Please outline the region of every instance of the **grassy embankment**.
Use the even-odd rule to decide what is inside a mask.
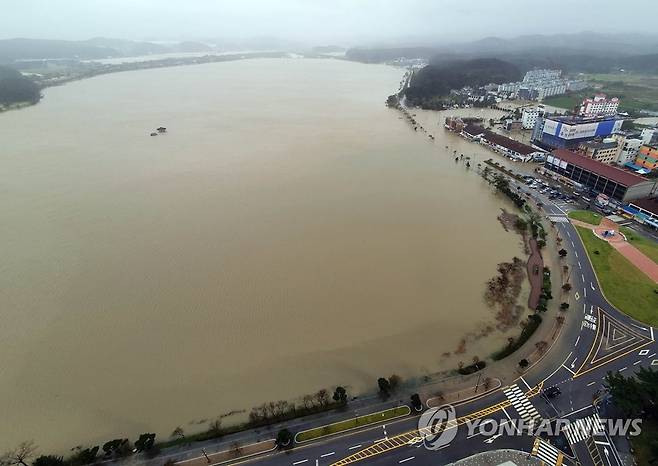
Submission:
[[[582,210],[575,210],[568,213],[568,217],[577,220],[594,225],[600,225],[602,218],[602,216],[594,212]]]
[[[576,92],[560,96],[550,97],[544,100],[544,104],[567,109],[571,109],[582,102],[583,98],[590,97],[596,92],[602,92],[613,97],[619,97],[621,101],[619,110],[625,112],[635,112],[641,110],[658,111],[658,76],[652,76],[630,73],[609,73],[605,74],[594,74],[583,76],[593,87]]]
[[[638,320],[654,326],[658,325],[658,285],[651,280],[606,242],[596,237],[592,231],[583,227],[576,227],[591,260],[599,282],[606,297],[611,303],[623,312]]]
[[[620,230],[626,237],[630,244],[631,244],[642,252],[651,259],[658,264],[658,242],[649,239],[626,227],[621,227]]]
[[[395,408],[349,419],[339,422],[311,429],[298,433],[295,439],[298,442],[304,442],[346,431],[354,428],[367,426],[410,414],[411,410],[408,406],[401,406]]]

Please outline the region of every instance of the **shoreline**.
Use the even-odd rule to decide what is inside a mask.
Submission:
[[[220,55],[206,55],[198,57],[163,58],[163,59],[128,62],[117,64],[104,64],[96,62],[84,62],[88,65],[92,64],[90,69],[76,74],[71,74],[61,77],[33,81],[39,86],[41,91],[53,87],[64,85],[73,82],[93,78],[99,76],[124,72],[197,65],[261,58],[287,58],[291,52],[252,52],[238,53],[234,54]],[[43,98],[43,95],[37,102],[22,102],[5,106],[0,105],[0,114],[13,110],[18,110],[39,104]]]

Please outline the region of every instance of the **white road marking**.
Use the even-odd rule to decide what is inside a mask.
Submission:
[[[291,463],[293,464],[293,466],[305,463],[309,460],[307,459],[304,459],[302,460]]]
[[[412,460],[416,457],[414,456],[410,456],[412,457],[409,457],[399,461],[400,465],[401,464],[408,461]]]
[[[576,248],[575,247],[574,243],[572,240],[571,243],[572,247]]]
[[[578,344],[580,339],[580,335],[579,335],[575,343],[575,346],[579,345]]]
[[[588,387],[593,385],[596,384],[596,381],[594,381],[587,384]]]
[[[584,274],[581,273],[581,277],[583,284],[584,282]]]
[[[581,268],[582,268],[582,266],[579,260],[578,263],[578,267]]]
[[[574,252],[576,258],[578,258],[578,253],[576,249]]]
[[[352,450],[354,449],[361,448],[362,446],[362,444],[357,444],[359,445],[355,445],[348,448],[348,450]]]
[[[621,372],[627,369],[628,367],[626,366],[622,368],[617,372]]]
[[[592,282],[590,282],[591,289],[594,290],[595,290],[595,288]]]
[[[652,357],[656,356],[656,353],[654,353],[652,354],[646,357],[650,358],[654,358]]]
[[[575,372],[574,372],[566,366],[564,364],[560,367],[562,367],[568,371],[573,375],[575,375]]]
[[[325,453],[327,454],[320,455],[320,458],[322,458],[334,455],[335,453],[336,452],[331,452],[329,453]]]
[[[584,297],[586,298],[587,297],[587,293],[586,288],[583,288],[584,292]]]
[[[636,365],[641,363],[643,361],[639,360],[635,362],[634,361],[633,365]]]
[[[521,375],[520,379],[526,386],[529,389],[527,390],[532,390],[532,389]]]

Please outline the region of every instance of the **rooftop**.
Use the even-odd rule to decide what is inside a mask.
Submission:
[[[467,133],[471,136],[477,136],[484,133],[486,131],[485,130],[482,126],[474,124],[468,124],[464,127],[463,131]]]
[[[565,149],[556,149],[551,153],[556,157],[571,164],[599,175],[628,187],[636,185],[647,181],[647,179],[612,166],[573,152]]]
[[[654,214],[654,215],[658,215],[658,198],[648,198],[646,199],[637,199],[629,202],[629,203],[648,211]]]
[[[500,135],[489,130],[484,130],[484,138],[489,141],[516,152],[522,155],[527,155],[540,151],[530,146],[522,143],[502,135]]]
[[[615,141],[588,141],[586,142],[580,144],[580,145],[588,148],[595,149],[609,149],[616,148],[619,144]]]
[[[577,124],[595,123],[604,121],[615,120],[620,119],[613,116],[552,116],[547,118],[548,119],[570,125]]]

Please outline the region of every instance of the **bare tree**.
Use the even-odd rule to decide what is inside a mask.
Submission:
[[[30,461],[34,456],[37,450],[37,447],[32,440],[22,442],[15,448],[4,453],[0,458],[0,465],[5,466],[15,466],[13,465],[29,466]]]
[[[320,389],[315,395],[316,401],[318,402],[319,406],[323,407],[327,405],[329,401],[329,395],[326,389]]]
[[[236,458],[242,455],[242,447],[241,447],[239,442],[238,441],[234,441],[231,445],[231,454]]]
[[[176,437],[180,438],[184,438],[184,430],[181,426],[177,426],[173,431],[171,435],[172,438],[176,438]]]
[[[310,409],[313,407],[314,403],[314,399],[312,395],[304,395],[302,399],[303,404],[306,409]]]

